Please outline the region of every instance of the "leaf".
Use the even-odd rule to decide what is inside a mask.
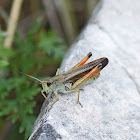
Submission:
[[[1,77],[0,80],[0,99],[2,100],[7,96],[8,96],[9,93],[7,89],[8,85],[8,83],[7,79],[5,79]]]
[[[27,139],[30,135],[32,131],[34,122],[35,122],[36,118],[34,115],[26,114],[28,115],[23,116],[23,119],[19,129],[20,134],[21,133],[25,131],[25,139]]]
[[[42,30],[40,33],[40,39],[38,43],[39,48],[41,48],[47,55],[51,55],[56,59],[57,59],[61,58],[61,60],[64,56],[66,48],[66,46],[62,45],[62,41],[63,43],[62,39],[60,39],[54,31],[52,31],[46,32]]]
[[[8,117],[11,119],[12,123],[15,123],[21,116],[21,114],[17,112],[17,113],[14,114]]]
[[[38,19],[34,25],[33,25],[28,33],[28,34],[27,38],[34,35],[37,31],[38,32],[41,26],[41,23]]]
[[[3,58],[3,57],[8,58],[13,56],[14,54],[13,50],[10,48],[4,48],[4,47],[0,45],[0,57]]]
[[[0,63],[0,68],[4,67],[10,64],[6,61],[5,60],[1,60]]]
[[[22,77],[15,76],[13,77],[10,79],[9,78],[8,85],[8,89],[10,90],[15,89],[17,89],[15,90],[19,92],[21,90],[21,86],[22,88],[24,84],[28,85],[30,83],[26,82],[26,80],[24,76],[23,77],[21,76]]]
[[[17,106],[15,101],[13,100],[3,100],[5,101],[1,101],[0,104],[0,116],[2,116],[10,114],[13,110],[13,109],[17,109]]]
[[[34,96],[38,94],[40,90],[39,88],[32,86],[33,87],[24,88],[24,90],[22,90],[19,94],[17,98],[17,101],[18,99],[21,103],[26,101],[28,98],[28,100],[32,100]]]

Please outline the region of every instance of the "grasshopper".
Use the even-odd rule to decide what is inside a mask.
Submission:
[[[93,55],[91,54],[93,53],[89,52],[86,57],[82,60],[76,65],[66,72],[64,72],[61,74],[59,74],[59,68],[58,68],[55,76],[50,78],[46,78],[42,81],[30,75],[20,72],[21,73],[26,75],[27,76],[39,81],[41,83],[43,90],[41,90],[41,92],[45,99],[48,101],[52,94],[55,94],[56,98],[56,101],[52,103],[51,107],[59,100],[58,95],[58,93],[65,93],[65,94],[74,92],[78,92],[78,101],[81,106],[82,106],[79,100],[79,95],[81,86],[85,84],[87,81],[92,80],[100,76],[100,72],[108,63],[108,59],[104,57],[93,61],[86,64],[85,64],[88,59]]]

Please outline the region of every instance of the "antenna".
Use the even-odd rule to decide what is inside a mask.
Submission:
[[[23,74],[27,76],[40,82],[42,82],[42,81],[30,75],[24,73],[20,71],[17,71],[18,73]]]

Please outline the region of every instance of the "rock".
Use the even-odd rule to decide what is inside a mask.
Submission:
[[[82,108],[77,102],[77,93],[65,94],[59,95],[59,100],[48,113],[48,107],[45,101],[43,105],[39,116],[36,122],[32,133],[29,139],[32,140],[54,140],[58,139],[67,140],[136,140],[140,139],[140,73],[140,9],[140,0],[131,1],[133,0],[103,0],[97,7],[87,25],[75,43],[70,48],[63,61],[60,71],[61,73],[68,70],[86,56],[87,52],[92,52],[93,55],[88,62],[102,57],[106,57],[109,59],[109,63],[101,72],[101,76],[96,80],[82,87],[84,90],[80,92],[80,101],[83,106]]]

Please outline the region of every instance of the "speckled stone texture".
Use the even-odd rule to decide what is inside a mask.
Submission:
[[[83,109],[77,102],[77,93],[65,94],[59,94],[59,100],[48,113],[48,109],[51,103],[48,106],[45,101],[36,122],[32,133],[29,139],[32,140],[103,140],[140,140],[140,69],[140,0],[104,0],[98,5],[87,25],[75,43],[71,47],[67,53],[61,66],[60,72],[66,71],[69,69],[86,56],[87,52],[91,52],[94,54],[88,62],[101,57],[107,57],[109,60],[109,64],[101,72],[101,76],[90,84],[83,86],[84,90],[80,92],[80,101],[83,105]]]

